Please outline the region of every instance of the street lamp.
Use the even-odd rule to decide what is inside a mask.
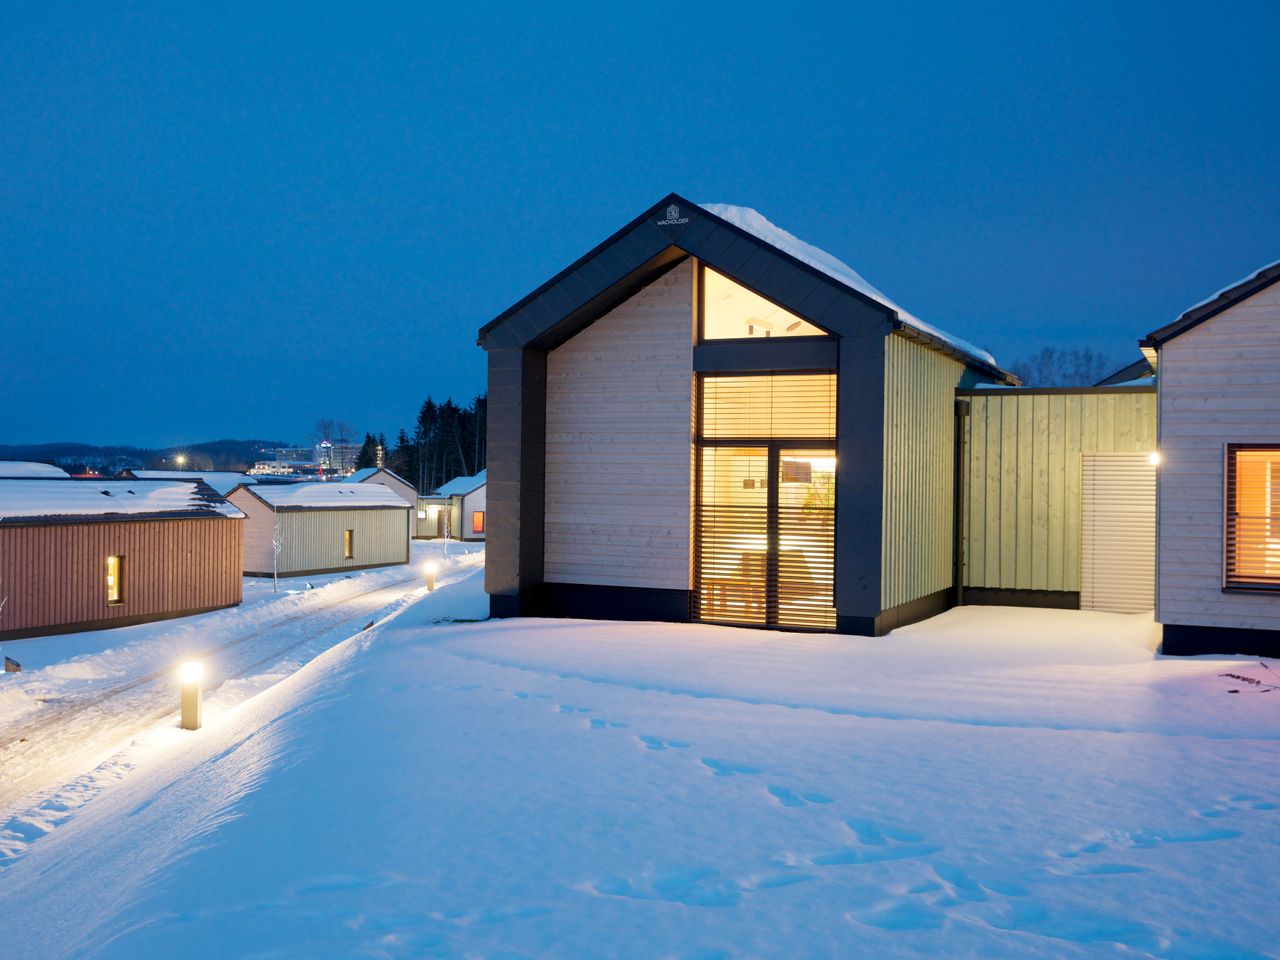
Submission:
[[[174,461],[177,467],[180,469],[184,468],[187,462],[187,455],[180,453],[174,456]]]

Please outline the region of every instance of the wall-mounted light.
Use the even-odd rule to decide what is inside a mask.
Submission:
[[[182,665],[179,671],[181,694],[181,728],[187,730],[198,730],[202,725],[202,710],[204,665],[198,661],[191,661]]]
[[[1155,467],[1159,467],[1162,459],[1161,454],[1157,451],[1151,451],[1148,456],[1148,461],[1151,466]]]
[[[427,588],[429,592],[434,591],[436,584],[436,577],[439,571],[439,564],[434,561],[430,561],[425,564],[425,570],[427,581]]]

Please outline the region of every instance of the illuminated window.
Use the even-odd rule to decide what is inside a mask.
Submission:
[[[485,532],[485,515],[484,511],[474,511],[472,514],[472,532],[477,534]]]
[[[420,520],[426,519],[426,511],[420,509],[417,513],[417,518]]]
[[[708,340],[829,336],[828,332],[812,324],[711,269],[704,267],[702,273],[702,339]]]
[[[344,532],[344,559],[354,559],[354,529],[346,529]]]
[[[702,379],[702,437],[709,438],[833,438],[835,434],[836,399],[836,378],[834,374],[800,374],[796,375],[771,375],[707,376]]]
[[[106,576],[107,600],[109,604],[122,604],[124,600],[124,587],[123,580],[124,556],[108,556],[106,563]]]
[[[1227,449],[1227,470],[1224,559],[1224,584],[1229,587],[1254,588],[1280,588],[1280,448],[1229,445]]]

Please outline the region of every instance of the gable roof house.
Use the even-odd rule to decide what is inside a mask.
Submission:
[[[0,489],[0,640],[121,626],[203,612],[242,602],[241,550],[243,514],[202,483],[132,480],[2,479]]]
[[[248,576],[298,576],[403,564],[409,562],[409,505],[397,492],[379,483],[349,484],[330,482],[240,485],[228,493],[226,498],[246,515],[242,570]],[[282,541],[278,558],[273,541],[278,533]]]
[[[371,467],[358,470],[339,481],[347,484],[376,483],[387,487],[395,492],[411,506],[416,505],[418,494],[415,486],[385,467]]]
[[[751,209],[724,205],[696,205],[673,193],[481,328],[479,340],[488,358],[488,529],[486,584],[494,616],[536,615],[716,622],[877,635],[948,608],[956,587],[956,389],[984,383],[1017,384],[988,353],[907,313],[841,261],[783,231]]]
[[[1164,631],[1163,652],[1172,654],[1235,653],[1280,657],[1280,265],[1277,261],[1184,312],[1177,320],[1149,334],[1140,344],[1156,372],[1159,410],[1158,533],[1156,616]]]
[[[458,476],[437,489],[434,498],[427,498],[426,511],[430,513],[431,506],[438,502],[447,506],[447,536],[464,541],[482,541],[486,539],[487,497],[486,493],[487,471],[482,470],[473,476]]]

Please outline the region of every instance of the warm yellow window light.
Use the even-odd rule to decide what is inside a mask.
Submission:
[[[118,604],[123,602],[123,556],[108,556],[106,563],[106,576],[107,598],[109,604]]]

